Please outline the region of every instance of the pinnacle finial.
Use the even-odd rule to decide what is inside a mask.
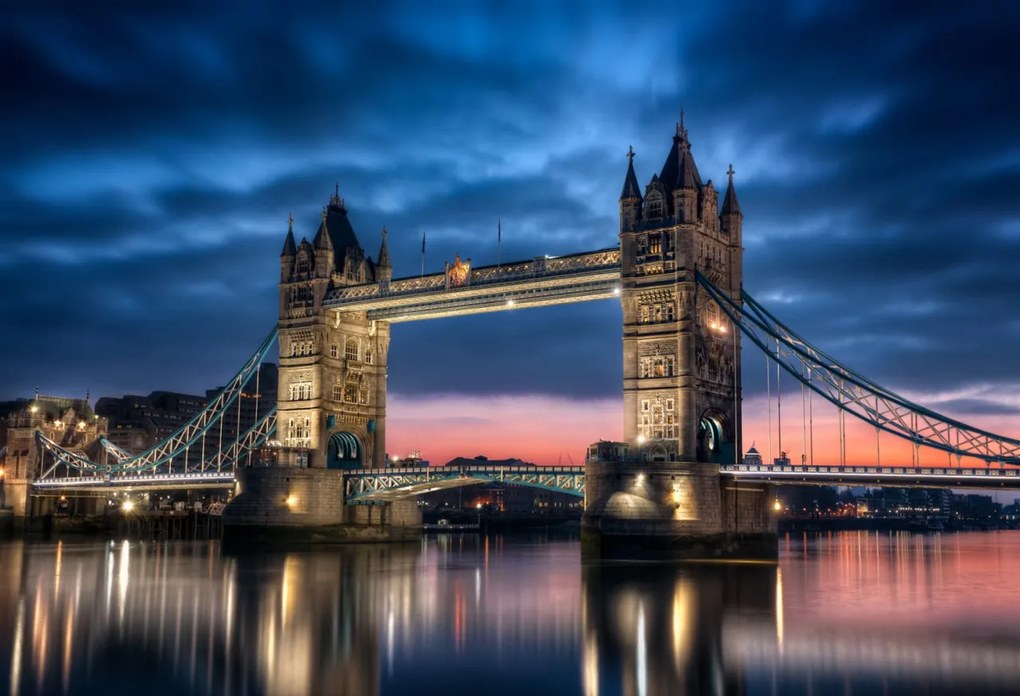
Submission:
[[[288,217],[288,231],[292,233],[293,229],[294,217],[292,212],[291,212]]]
[[[732,185],[733,178],[735,171],[732,165],[733,164],[730,164],[726,173],[727,173],[729,180],[729,181]]]
[[[631,164],[635,156],[635,153],[632,146],[629,146],[628,153],[627,151],[627,156],[628,159]]]
[[[327,218],[327,214],[328,210],[327,207],[323,207],[321,211],[321,217],[324,224],[325,224]]]
[[[382,229],[382,237],[385,242],[387,235],[387,229],[385,225],[384,225]]]
[[[339,186],[338,182],[335,182],[335,195],[338,199],[339,197]]]

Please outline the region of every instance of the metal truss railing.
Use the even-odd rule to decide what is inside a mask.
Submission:
[[[211,458],[203,461],[199,467],[199,471],[222,470],[226,467],[233,469],[244,455],[249,455],[264,444],[276,431],[276,407],[269,411],[235,441]]]
[[[114,444],[104,437],[100,437],[99,442],[108,455],[113,457],[118,463],[130,458],[131,456],[130,452]]]
[[[222,432],[223,418],[240,397],[244,387],[256,374],[266,355],[275,343],[277,332],[275,326],[238,372],[228,383],[201,411],[169,437],[139,455],[131,455],[102,438],[101,445],[116,461],[104,464],[93,461],[83,454],[63,447],[36,431],[36,437],[40,447],[51,457],[52,465],[42,471],[39,479],[43,480],[63,469],[64,474],[76,471],[82,474],[98,474],[105,475],[156,472],[172,473],[175,460],[184,459],[183,469],[202,472],[210,467],[210,462],[219,462],[219,466],[230,458],[227,453],[237,446],[244,447],[249,434],[261,444],[266,438],[265,428],[275,425],[275,408],[267,413],[245,435],[227,443],[227,448],[223,449],[223,437],[219,438],[211,453],[212,459],[206,457],[206,438],[217,425]],[[193,458],[188,450],[200,441],[199,452]]]
[[[425,467],[353,470],[345,473],[345,497],[351,501],[368,498],[375,494],[406,490],[408,497],[424,493],[430,484],[453,481],[463,479],[464,485],[482,482],[501,482],[538,488],[583,497],[585,488],[584,467],[552,467],[530,466],[478,467]]]
[[[192,472],[182,473],[150,472],[124,474],[113,476],[92,475],[50,478],[33,482],[33,488],[39,490],[61,490],[65,491],[102,490],[113,488],[137,488],[230,487],[234,482],[234,471],[224,471]]]
[[[950,456],[963,457],[975,458],[989,464],[1020,465],[1020,441],[978,429],[912,402],[864,377],[812,345],[781,322],[746,292],[741,292],[742,303],[735,300],[699,273],[696,280],[736,326],[772,360],[807,387],[844,411],[880,430],[910,441],[916,447],[924,446],[947,452]]]
[[[128,484],[148,481],[157,482],[200,482],[208,479],[210,475],[223,473],[232,477],[234,469],[244,456],[250,455],[272,437],[276,429],[276,407],[265,414],[239,437],[209,458],[197,461],[186,469],[181,466],[176,473],[168,466],[155,467],[146,470],[118,471],[111,466],[103,466],[91,461],[84,454],[64,448],[37,432],[36,437],[40,447],[53,457],[53,464],[32,484],[37,487],[77,486],[99,482],[110,484]],[[73,471],[78,475],[69,475]]]
[[[995,488],[1001,490],[1015,490],[1020,488],[1020,469],[1007,467],[964,467],[836,465],[802,465],[726,464],[719,467],[721,473],[743,481],[764,482],[776,484],[845,485],[873,485],[913,487]]]

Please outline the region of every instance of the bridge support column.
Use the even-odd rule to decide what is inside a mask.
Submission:
[[[259,543],[268,541],[318,543],[411,541],[420,537],[421,517],[414,500],[374,506],[375,511],[365,511],[366,506],[347,506],[344,501],[344,472],[339,470],[274,466],[238,469],[237,495],[223,511],[224,538],[233,541]]]
[[[704,463],[648,464],[644,466],[615,461],[591,460],[586,464],[586,484],[587,506],[582,521],[582,550],[586,557],[634,559],[776,559],[778,552],[775,518],[768,503],[771,499],[767,485],[742,483],[720,477],[717,465]]]

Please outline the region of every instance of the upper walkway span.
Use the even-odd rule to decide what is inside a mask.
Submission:
[[[465,265],[460,273],[456,265],[442,273],[393,280],[386,283],[377,283],[336,288],[327,295],[323,304],[325,308],[345,312],[367,312],[369,319],[398,322],[612,298],[620,293],[621,252],[618,247],[558,257],[537,257],[531,260],[472,269]]]

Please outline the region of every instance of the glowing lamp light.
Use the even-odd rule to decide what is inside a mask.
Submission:
[[[646,440],[646,436],[642,433],[637,436],[636,441],[639,446],[644,444]]]
[[[515,307],[515,303],[513,299],[508,299],[506,303],[506,307],[511,308]]]
[[[121,508],[123,512],[130,512],[134,510],[135,505],[132,500],[125,500],[122,504]]]
[[[477,503],[475,507],[480,510],[483,506],[482,503]]]
[[[776,512],[778,512],[782,510],[782,506],[780,501],[777,498],[774,503],[773,508]]]
[[[296,505],[298,501],[297,497],[292,494],[287,496],[285,500],[285,504],[290,508],[292,508]]]
[[[617,287],[614,287],[613,292],[614,296],[619,296],[621,293],[621,289],[619,286],[615,286]]]
[[[61,420],[56,420],[54,424],[56,428],[62,428],[64,424],[63,423]]]
[[[38,406],[34,404],[30,406],[30,412],[34,414],[35,413],[38,411]]]
[[[679,489],[675,488],[672,493],[671,498],[674,503],[679,506],[682,497],[681,493]]]
[[[395,455],[393,455],[391,459],[393,463],[398,463],[400,460],[399,456]]]

